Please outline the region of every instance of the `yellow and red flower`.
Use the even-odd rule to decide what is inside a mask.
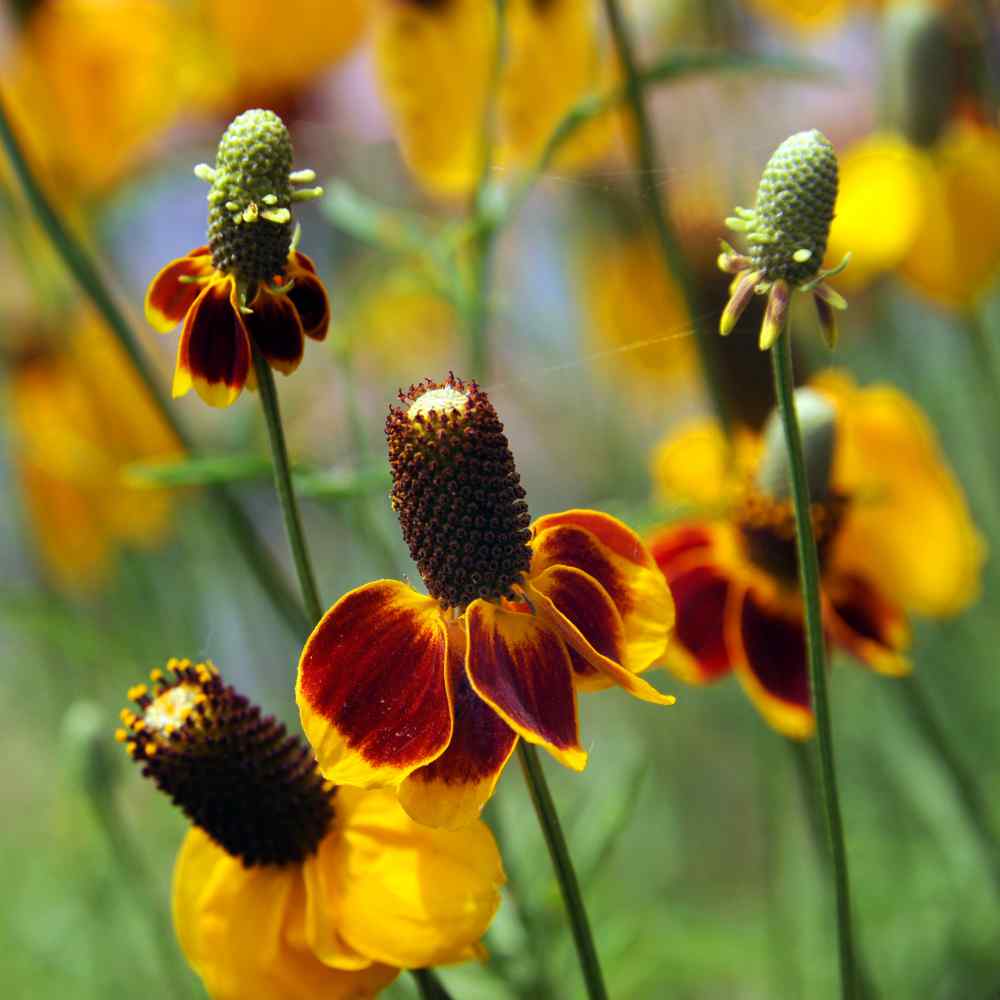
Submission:
[[[275,369],[287,375],[296,370],[303,356],[305,338],[324,340],[329,322],[329,307],[326,292],[310,258],[295,250],[290,251],[283,275],[276,275],[271,285],[260,285],[248,308],[240,306],[237,276],[213,267],[210,246],[204,245],[169,263],[156,275],[147,292],[144,311],[148,322],[159,332],[170,332],[180,321],[184,323],[179,343],[172,391],[175,398],[185,395],[193,385],[200,397],[212,406],[229,406],[248,383],[252,385],[252,350],[255,346]]]
[[[923,413],[897,389],[883,384],[859,389],[847,375],[829,371],[815,380],[804,401],[813,423],[803,422],[811,477],[812,513],[821,559],[824,623],[827,640],[882,674],[907,674],[908,612],[932,616],[954,615],[976,598],[984,545],[972,522],[960,488],[946,465],[932,429]],[[677,625],[666,662],[683,680],[704,685],[734,672],[766,720],[786,736],[806,739],[813,732],[801,600],[798,589],[793,514],[788,496],[774,486],[777,451],[748,433],[738,435],[730,452],[717,426],[704,424],[689,428],[667,441],[657,457],[656,469],[670,469],[669,479],[660,475],[664,495],[716,510],[655,532],[649,543],[677,604]]]
[[[580,771],[588,759],[579,739],[576,693],[616,685],[642,699],[664,705],[673,701],[637,676],[662,656],[674,617],[670,593],[645,544],[620,521],[597,511],[573,510],[543,517],[531,524],[502,424],[484,392],[451,376],[444,384],[424,382],[399,395],[405,406],[392,408],[387,423],[394,507],[429,596],[391,579],[368,583],[346,594],[327,612],[303,648],[296,690],[303,726],[322,772],[330,781],[367,787],[397,787],[401,804],[414,819],[433,826],[458,827],[476,818],[520,737],[545,748],[564,765]]]
[[[138,685],[128,693],[138,710],[124,709],[118,738],[143,770],[194,822],[181,847],[173,877],[173,918],[181,949],[214,1000],[295,1000],[306,995],[351,1000],[374,997],[404,969],[458,962],[482,956],[481,940],[498,906],[505,877],[493,836],[481,821],[461,831],[431,830],[406,817],[392,793],[333,787],[319,777],[308,747],[222,681],[213,665],[171,660],[166,671],[153,670],[150,685]]]
[[[296,250],[291,211],[293,203],[321,195],[321,188],[294,188],[316,180],[313,171],[292,171],[292,148],[286,127],[272,111],[250,110],[237,117],[225,131],[219,145],[215,167],[199,164],[195,174],[213,185],[209,195],[209,243],[171,262],[155,276],[146,294],[145,311],[148,322],[160,332],[170,332],[183,318],[172,395],[183,396],[192,386],[210,406],[229,406],[251,380],[252,351],[258,350],[272,368],[289,375],[301,362],[305,336],[322,341],[330,321],[327,295],[311,260]]]

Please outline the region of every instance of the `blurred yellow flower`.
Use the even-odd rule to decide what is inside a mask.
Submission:
[[[192,87],[197,70],[176,43],[187,29],[178,6],[157,0],[52,0],[35,6],[15,44],[10,63],[4,70],[4,94],[31,156],[56,196],[70,200],[103,192],[138,162],[153,139],[178,116]]]
[[[935,302],[954,308],[968,307],[1000,275],[1000,131],[966,122],[954,124],[933,147],[925,151],[908,143],[900,136],[888,133],[872,135],[849,149],[841,159],[841,189],[826,259],[833,262],[850,249],[853,253],[851,265],[839,279],[848,287],[865,285],[884,273],[895,271],[913,288]]]
[[[758,14],[779,20],[800,33],[810,33],[821,30],[839,22],[852,13],[876,9],[883,5],[884,0],[747,0],[747,5]]]
[[[404,158],[420,182],[436,195],[460,195],[471,190],[481,173],[483,154],[483,127],[497,39],[494,5],[483,0],[444,0],[423,4],[415,0],[374,0],[375,67],[394,122]],[[596,6],[586,0],[509,0],[507,7],[507,44],[498,97],[496,168],[507,169],[530,164],[561,117],[579,98],[609,82],[609,64],[602,56],[596,28]],[[609,119],[606,115],[574,137],[558,160],[564,164],[590,161],[604,151],[610,138]]]
[[[806,458],[820,483],[811,485],[813,518],[821,561],[824,629],[828,640],[884,675],[908,673],[908,613],[934,617],[956,615],[977,598],[986,548],[925,414],[899,390],[885,384],[859,388],[848,374],[829,370],[811,382],[812,410],[824,416],[819,435],[806,438]],[[666,662],[683,680],[704,685],[734,672],[768,723],[790,738],[806,738],[813,732],[801,599],[799,595],[793,517],[789,500],[765,489],[759,439],[740,434],[731,453],[717,425],[698,422],[668,439],[655,454],[653,470],[664,498],[702,508],[693,517],[657,531],[648,543],[676,601],[676,627]]]
[[[73,589],[93,589],[109,575],[115,550],[120,543],[155,547],[167,532],[172,503],[168,494],[129,489],[121,473],[130,462],[178,456],[181,447],[107,329],[89,312],[76,319],[72,333],[59,332],[59,338],[32,339],[17,352],[9,372],[10,412],[18,474],[28,515],[34,527],[43,560],[55,582]]]
[[[505,877],[494,838],[480,820],[457,832],[427,829],[407,817],[392,793],[333,786],[323,780],[305,743],[223,681],[213,664],[174,660],[128,691],[135,708],[124,708],[116,737],[144,772],[192,821],[174,868],[173,918],[181,949],[214,1000],[299,1000],[303,997],[350,1000],[373,997],[397,977],[399,970],[459,962],[483,956],[480,941],[497,910]]]
[[[581,264],[590,351],[594,352],[597,367],[641,378],[650,383],[675,383],[689,380],[697,370],[690,318],[680,288],[668,275],[660,251],[651,237],[638,234],[590,240]]]
[[[242,107],[271,106],[282,96],[306,86],[359,42],[364,32],[369,0],[337,0],[335,7],[312,0],[289,0],[277,6],[270,0],[203,0],[208,38],[217,59],[213,71],[226,80],[226,99]],[[276,33],[272,39],[263,37],[268,25],[294,25],[294,34]]]

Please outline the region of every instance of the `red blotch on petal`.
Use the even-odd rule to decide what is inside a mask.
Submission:
[[[326,338],[330,316],[329,300],[324,286],[320,278],[316,275],[314,266],[309,258],[297,252],[292,255],[287,276],[295,282],[287,295],[297,310],[304,334],[314,340],[321,341]]]
[[[187,256],[173,260],[162,269],[151,282],[145,296],[144,309],[146,320],[159,332],[168,332],[182,321],[199,295],[205,289],[205,284],[193,281],[182,281],[181,278],[204,278],[212,274],[211,258],[207,254],[207,248],[197,248]]]
[[[706,683],[715,680],[729,672],[732,664],[725,640],[725,614],[730,592],[730,580],[713,566],[701,564],[668,579],[676,608],[676,619],[674,639],[690,656],[699,675],[698,680]]]
[[[568,654],[560,636],[534,616],[505,610],[482,600],[476,600],[467,608],[466,617],[468,643],[466,668],[473,690],[497,711],[515,731],[530,742],[542,745],[562,763],[577,770],[585,766],[587,754],[579,744],[576,696]]]
[[[299,665],[298,698],[304,730],[314,748],[320,768],[330,781],[367,787],[396,783],[416,768],[440,756],[452,737],[452,715],[445,684],[447,635],[437,603],[397,581],[377,581],[346,594],[325,615],[305,645]]]
[[[292,373],[300,365],[304,349],[303,331],[297,310],[286,294],[275,294],[262,287],[254,299],[251,314],[243,314],[243,320],[253,342],[272,367],[286,374]]]
[[[900,608],[890,603],[880,592],[861,577],[851,575],[838,578],[828,590],[834,613],[830,616],[831,631],[834,641],[860,660],[879,672],[895,675],[907,674],[911,668],[908,658],[902,654],[909,644],[909,629],[906,617]]]
[[[250,343],[236,299],[235,282],[231,279],[214,282],[204,289],[188,312],[178,349],[177,372],[175,376],[174,395],[181,395],[192,383],[198,393],[210,406],[228,406],[236,399],[246,383],[251,360]]]
[[[454,726],[451,741],[443,754],[430,763],[412,772],[399,788],[400,802],[413,819],[426,825],[456,829],[475,820],[492,793],[502,771],[513,751],[518,737],[514,731],[494,710],[474,692],[466,674],[464,643],[453,642],[454,634],[449,641],[448,688],[454,711]]]
[[[772,611],[759,601],[752,591],[748,590],[743,600],[740,615],[740,634],[747,665],[768,694],[785,702],[808,708],[810,700],[806,645],[803,621],[790,618]]]

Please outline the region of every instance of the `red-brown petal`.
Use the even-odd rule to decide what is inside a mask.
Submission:
[[[482,600],[475,600],[465,614],[468,640],[466,668],[473,691],[496,711],[517,733],[530,742],[542,745],[560,762],[576,770],[583,770],[588,756],[579,743],[576,696],[568,654],[559,635],[532,615],[509,611]]]
[[[206,256],[207,248],[196,248],[190,254],[172,261],[159,271],[150,283],[145,296],[144,309],[146,319],[153,328],[162,333],[168,332],[184,319],[192,305],[206,286],[203,282],[181,281],[181,278],[205,278],[212,273],[211,257]]]
[[[834,642],[880,673],[896,676],[910,673],[911,665],[904,653],[909,644],[909,629],[905,614],[863,578],[852,574],[838,577],[827,590],[833,612],[830,616],[830,629]]]
[[[304,348],[303,330],[296,307],[288,299],[288,294],[275,294],[262,288],[253,300],[251,313],[243,315],[243,320],[252,341],[268,361],[271,367],[287,375],[295,371],[302,359]]]
[[[732,664],[725,638],[725,615],[731,587],[729,578],[715,566],[708,563],[694,566],[668,579],[677,610],[677,616],[673,641],[674,645],[683,655],[683,664],[669,655],[667,660],[685,680],[694,683],[710,683],[729,673]]]
[[[203,290],[187,314],[179,345],[173,392],[174,396],[183,395],[192,384],[203,400],[210,405],[220,407],[228,406],[238,397],[246,382],[251,360],[250,343],[236,299],[235,283],[231,278],[211,283]]]
[[[288,277],[294,281],[293,287],[286,293],[298,312],[304,334],[314,340],[321,341],[326,338],[330,316],[329,300],[323,282],[316,274],[314,264],[305,255],[295,252],[290,259]]]
[[[320,770],[332,782],[368,787],[397,784],[411,772],[437,758],[447,747],[452,735],[452,713],[446,688],[447,634],[438,604],[398,581],[382,580],[360,587],[341,598],[321,620],[304,647],[299,664],[297,698],[304,731],[314,749]]]
[[[668,527],[654,534],[647,544],[654,559],[669,580],[670,576],[669,570],[673,563],[682,556],[699,550],[711,548],[713,541],[712,534],[706,526],[699,523],[694,523]]]
[[[747,589],[741,599],[730,604],[730,617],[727,623],[728,642],[739,677],[748,693],[769,724],[788,737],[802,739],[811,735],[813,726],[804,627],[801,616],[793,617],[767,606],[751,589]]]
[[[514,731],[494,710],[474,692],[466,674],[464,644],[451,632],[449,642],[447,684],[454,712],[454,726],[451,741],[442,755],[411,773],[399,787],[399,802],[410,816],[424,825],[457,829],[474,821],[492,794],[502,771],[513,751],[518,737]]]
[[[662,694],[645,681],[622,666],[623,653],[626,647],[624,628],[615,606],[601,586],[595,580],[576,568],[565,566],[552,566],[536,579],[525,583],[526,593],[538,612],[559,632],[568,648],[578,688],[585,690],[597,690],[614,683],[634,696],[653,703],[668,705],[676,700],[671,696]]]

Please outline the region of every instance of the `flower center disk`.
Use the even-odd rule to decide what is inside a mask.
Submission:
[[[486,394],[474,382],[466,383],[451,374],[444,384],[427,380],[400,393],[401,407],[391,407],[386,423],[389,460],[393,478],[392,505],[398,516],[404,538],[430,594],[445,606],[462,608],[478,598],[493,600],[513,597],[513,587],[530,566],[530,519],[524,494],[502,424]]]

